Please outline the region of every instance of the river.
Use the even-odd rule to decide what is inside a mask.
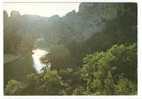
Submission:
[[[47,51],[40,49],[36,49],[32,50],[33,55],[32,53],[33,65],[33,66],[37,72],[37,73],[41,73],[42,72],[41,69],[46,66],[48,65],[49,69],[51,67],[51,63],[45,64],[42,63],[40,59],[42,57],[45,55],[49,54],[48,53]]]

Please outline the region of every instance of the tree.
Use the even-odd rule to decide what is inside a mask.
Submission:
[[[111,94],[116,94],[118,90],[117,89],[120,83],[120,88],[123,81],[119,80],[120,75],[123,75],[126,79],[130,80],[126,82],[124,78],[124,82],[128,84],[131,83],[133,84],[131,85],[136,85],[137,80],[136,76],[137,72],[137,68],[136,59],[137,59],[136,52],[136,45],[134,44],[130,45],[126,45],[122,44],[123,45],[115,45],[111,48],[109,49],[105,52],[96,52],[95,54],[87,55],[88,56],[84,58],[84,65],[82,66],[81,73],[81,77],[83,80],[85,84],[85,88],[89,95],[90,94],[108,94],[113,95]],[[132,89],[134,93],[136,92],[135,88],[133,87]],[[131,94],[132,93],[128,91],[127,94]],[[118,86],[117,84],[118,82]]]
[[[20,27],[21,25],[20,14],[16,15],[18,14],[15,14],[19,12],[14,13],[16,12],[12,12],[12,16],[8,17],[8,15],[6,13],[8,12],[4,11],[4,41],[5,53],[17,53],[18,51],[17,52],[18,46],[19,46],[21,41],[21,37],[19,35],[20,30],[21,32]]]
[[[52,70],[52,71],[49,70],[40,74],[36,74],[34,73],[27,75],[27,80],[22,82],[24,83],[22,85],[22,83],[15,80],[10,80],[7,85],[5,89],[5,94],[10,95],[62,95],[63,93],[63,83],[60,76],[59,76],[57,71],[56,70]]]
[[[69,52],[68,48],[65,47],[65,46],[61,44],[57,45],[57,44],[50,47],[51,52],[50,50],[51,54],[51,58],[52,68],[57,68],[58,69],[62,67],[65,67],[69,65],[70,56],[70,52]]]
[[[80,74],[79,69],[81,68],[77,68],[73,69],[75,68],[68,68],[70,67],[63,69],[63,68],[59,70],[59,74],[62,79],[61,80],[63,83],[64,91],[63,89],[64,95],[69,95],[78,94],[74,92],[76,88],[79,88],[82,84],[82,82],[80,78]]]
[[[116,84],[115,87],[115,94],[120,95],[126,95],[130,94],[133,95],[137,94],[136,89],[137,91],[137,87],[136,84],[135,84],[131,81],[126,78],[122,77],[124,78],[119,79]]]
[[[21,92],[22,87],[23,89],[23,84],[21,82],[14,80],[10,80],[7,85],[5,89],[5,94],[10,95],[15,95]]]

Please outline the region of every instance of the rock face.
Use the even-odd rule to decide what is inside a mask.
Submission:
[[[123,14],[126,13],[126,18],[131,17],[129,13],[129,16],[126,12],[132,8],[136,7],[135,6],[135,5],[130,7],[131,4],[119,3],[81,3],[79,7],[79,11],[78,12],[74,11],[74,10],[68,13],[65,16],[61,17],[57,16],[59,15],[55,15],[51,17],[45,17],[29,15],[25,15],[21,16],[18,12],[13,13],[12,17],[14,17],[18,16],[18,18],[15,18],[21,21],[19,22],[19,21],[14,21],[14,24],[20,23],[17,25],[19,26],[15,27],[19,29],[15,29],[14,33],[17,33],[20,37],[21,35],[20,39],[22,44],[17,45],[20,46],[29,45],[29,48],[31,48],[33,43],[30,44],[25,42],[29,40],[33,42],[38,38],[43,38],[45,42],[44,42],[43,46],[48,46],[56,44],[62,44],[67,45],[71,43],[72,41],[78,43],[83,42],[87,40],[92,37],[92,35],[102,32],[107,25],[107,23],[112,23],[110,22],[118,17],[118,16],[123,18],[121,15],[123,12]],[[135,22],[130,21],[128,22],[132,22],[130,24]],[[13,25],[11,26],[16,26],[16,25],[11,24]],[[9,19],[12,19],[10,16]],[[119,22],[122,20],[118,21]],[[119,27],[121,26],[116,26]],[[38,44],[41,45],[43,44]]]
[[[101,4],[95,3],[81,3],[79,7],[79,11],[77,12],[74,11],[74,10],[68,13],[63,17],[59,17],[58,15],[55,15],[51,17],[47,18],[45,17],[25,15],[21,17],[24,18],[25,22],[23,23],[25,24],[24,26],[26,33],[30,34],[28,33],[30,32],[33,36],[33,33],[39,36],[41,36],[45,38],[48,42],[53,43],[61,42],[63,39],[67,41],[72,40],[77,42],[81,42],[88,39],[89,38],[95,33],[99,32],[104,28],[106,19],[107,20],[110,20],[116,17],[118,12],[117,11],[118,6],[123,5],[121,4],[111,4],[99,3]],[[30,28],[31,26],[35,28]]]
[[[65,40],[73,40],[77,42],[81,42],[88,39],[89,38],[95,33],[100,32],[102,31],[105,25],[106,21],[111,20],[117,17],[118,11],[118,7],[123,5],[121,4],[111,4],[99,3],[101,4],[95,3],[81,3],[79,7],[79,11],[77,12],[73,11],[66,14],[66,16],[62,17],[63,18],[57,17],[55,19],[55,16],[48,18],[50,19],[47,23],[47,33],[45,34],[49,34],[48,39],[52,38],[56,38],[57,42],[63,40],[61,39],[69,38]]]

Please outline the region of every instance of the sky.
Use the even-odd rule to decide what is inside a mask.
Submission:
[[[54,2],[50,3],[26,3],[28,2],[24,3],[13,3],[7,2],[9,3],[5,3],[3,4],[4,10],[6,10],[10,16],[10,12],[13,10],[19,11],[21,15],[25,14],[38,15],[48,17],[55,15],[58,15],[62,17],[63,16],[67,13],[73,10],[77,11],[76,12],[78,11],[79,3],[52,3]]]

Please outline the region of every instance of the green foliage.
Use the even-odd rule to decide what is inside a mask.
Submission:
[[[6,87],[5,92],[5,94],[10,94],[10,95],[14,94],[25,95],[44,95],[48,94],[51,95],[55,95],[59,94],[58,95],[62,94],[63,82],[62,83],[61,78],[58,74],[56,70],[52,70],[54,71],[50,71],[42,73],[39,75],[32,73],[34,74],[27,75],[27,81],[23,83],[25,84],[23,85],[21,85],[20,82],[18,82],[14,80],[9,81],[9,82]]]
[[[54,45],[51,47],[50,48],[52,54],[51,57],[51,61],[54,69],[55,68],[60,68],[66,66],[70,65],[69,64],[70,57],[70,53],[68,49],[68,47],[67,49],[64,45],[58,44],[60,45]]]
[[[136,52],[136,46],[135,44],[131,45],[125,45],[121,44],[123,45],[115,45],[111,48],[105,52],[95,52],[97,53],[90,55],[86,55],[88,56],[84,58],[84,65],[82,66],[81,73],[81,77],[86,85],[85,87],[89,94],[109,94],[109,95],[117,93],[117,89],[123,87],[123,81],[124,83],[124,87],[127,85],[125,85],[127,82],[127,84],[131,83],[134,85],[136,84],[137,78],[136,73],[137,75],[137,70],[136,57],[137,59]],[[120,75],[122,75],[126,78],[130,80],[126,82],[125,79],[124,80],[124,82],[123,79],[120,80],[118,79]],[[125,94],[131,94],[131,90],[126,89],[127,93]],[[135,94],[136,90],[135,90],[134,87],[132,89]],[[118,85],[115,84],[117,83]],[[121,85],[122,82],[122,87]],[[118,92],[119,95],[119,90]]]
[[[64,88],[63,92],[64,90],[64,95],[70,95],[75,94],[74,90],[82,85],[82,80],[81,82],[79,69],[80,68],[76,69],[71,68],[68,68],[64,69],[60,69],[59,71],[59,75],[60,75],[62,79],[61,79],[63,83]]]
[[[61,78],[58,74],[56,70],[52,70],[54,71],[49,71],[45,73],[41,79],[41,80],[43,83],[42,87],[44,88],[43,93],[45,91],[47,93],[51,95],[54,94],[52,95],[61,94],[63,86],[62,84],[63,84],[61,80]]]
[[[23,84],[21,82],[14,80],[10,80],[7,85],[5,89],[5,93],[8,95],[14,95],[19,93],[23,87]]]
[[[131,81],[126,78],[122,77],[124,78],[122,78],[118,80],[116,85],[115,86],[115,91],[116,89],[115,94],[120,95],[126,95],[130,94],[133,95],[137,94],[137,90],[136,92],[137,88],[136,84],[135,84]]]

